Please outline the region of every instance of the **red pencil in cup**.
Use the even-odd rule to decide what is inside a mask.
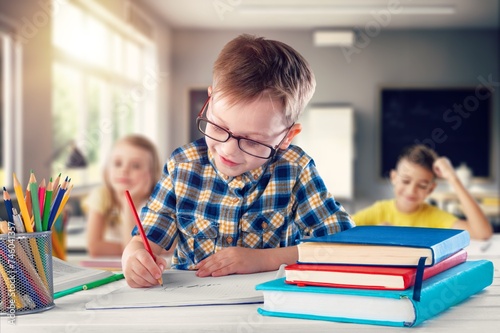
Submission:
[[[125,193],[131,209],[135,218],[135,221],[143,242],[146,250],[147,250],[155,262],[156,262],[156,257],[153,253],[146,236],[134,204],[130,194],[128,190],[126,190]],[[163,281],[161,276],[158,280],[159,285],[163,285]]]

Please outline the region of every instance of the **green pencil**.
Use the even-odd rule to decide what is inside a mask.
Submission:
[[[61,291],[54,293],[54,299],[55,299],[74,293],[84,290],[88,290],[116,281],[123,279],[124,277],[123,273],[118,273],[120,274],[113,274],[113,275],[106,278],[91,282]]]
[[[52,178],[51,178],[46,188],[45,198],[44,203],[44,207],[42,219],[42,225],[43,231],[49,231],[48,228],[48,223],[51,207],[53,190],[52,185]]]
[[[43,229],[41,217],[40,210],[38,195],[38,184],[36,183],[36,179],[34,174],[35,173],[31,172],[29,183],[31,194],[32,207],[35,224],[36,233],[37,232],[41,232],[46,230],[43,230]]]

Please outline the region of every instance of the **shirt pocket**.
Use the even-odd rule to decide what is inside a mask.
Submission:
[[[179,263],[187,264],[191,266],[199,262],[210,255],[214,252],[216,240],[218,236],[218,225],[207,220],[189,215],[178,215],[178,222],[179,238],[178,251]]]
[[[242,217],[240,225],[240,239],[241,241],[240,246],[251,248],[276,248],[280,246],[281,234],[284,227],[285,219],[284,215],[280,212],[276,211],[271,211],[267,212],[261,212],[257,214],[246,214]]]

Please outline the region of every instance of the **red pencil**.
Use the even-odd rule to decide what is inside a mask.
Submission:
[[[143,242],[146,249],[149,253],[155,262],[156,262],[156,258],[152,251],[145,233],[138,215],[134,204],[130,194],[128,190],[126,190],[125,193],[131,209],[134,215],[136,224],[137,226]],[[163,285],[163,281],[161,276],[158,280],[159,285]]]

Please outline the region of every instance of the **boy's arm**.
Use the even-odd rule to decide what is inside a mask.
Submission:
[[[434,170],[439,177],[446,179],[453,189],[457,196],[458,200],[462,207],[462,210],[467,220],[457,220],[453,227],[467,230],[473,239],[487,239],[491,237],[493,232],[492,227],[488,220],[476,201],[467,190],[457,176],[450,162],[447,158],[441,157],[434,162]]]
[[[289,246],[291,247],[260,249],[255,249],[240,247],[231,247],[225,248],[220,251],[201,261],[197,266],[198,270],[196,274],[201,277],[212,276],[222,276],[232,274],[244,274],[268,271],[277,270],[283,264],[291,264],[296,263],[298,256],[297,246]]]

